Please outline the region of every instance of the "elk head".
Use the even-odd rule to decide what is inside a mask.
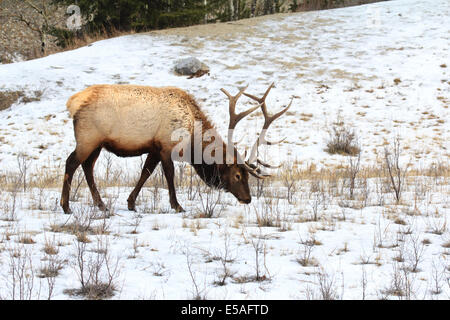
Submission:
[[[284,140],[273,142],[267,141],[265,137],[267,130],[273,121],[285,113],[291,107],[292,99],[289,105],[279,112],[273,115],[269,115],[265,100],[274,83],[272,83],[261,98],[245,93],[247,86],[240,90],[236,96],[232,95],[222,88],[221,91],[229,98],[229,111],[230,117],[228,129],[228,145],[226,154],[227,158],[226,164],[219,170],[222,183],[225,190],[232,193],[241,203],[251,203],[251,198],[250,189],[248,183],[249,174],[258,179],[264,179],[271,176],[263,172],[259,166],[270,168],[276,168],[280,167],[270,165],[266,163],[258,158],[258,147],[263,144],[270,145],[278,144]],[[249,156],[247,160],[242,157],[237,150],[236,145],[233,141],[233,136],[234,130],[238,122],[251,113],[261,107],[265,120],[262,130],[252,148]],[[251,108],[238,114],[235,111],[237,102],[242,94],[258,102],[258,105]],[[233,161],[229,161],[230,157]]]

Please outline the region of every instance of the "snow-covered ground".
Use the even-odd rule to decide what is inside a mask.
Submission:
[[[96,42],[89,46],[35,60],[0,66],[0,90],[44,91],[39,101],[16,104],[0,113],[0,175],[18,170],[17,155],[23,153],[30,157],[30,173],[57,167],[62,178],[64,160],[75,147],[72,124],[65,107],[66,100],[74,93],[92,84],[107,83],[125,83],[156,86],[178,86],[193,94],[224,136],[228,120],[227,101],[220,88],[232,91],[249,83],[247,92],[260,95],[272,81],[276,83],[267,100],[270,110],[277,110],[294,98],[292,109],[273,125],[271,134],[287,138],[277,151],[271,151],[272,159],[320,167],[333,167],[347,162],[346,157],[325,153],[327,130],[339,115],[357,132],[362,150],[361,160],[364,165],[374,164],[387,142],[400,135],[404,149],[402,160],[417,168],[448,160],[450,154],[449,99],[449,29],[450,3],[446,0],[397,0],[333,10],[271,16],[223,25],[224,32],[218,32],[219,26],[210,27],[210,32],[185,32],[208,27],[138,34]],[[321,220],[305,222],[318,203],[305,185],[299,188],[293,205],[282,199],[277,206],[287,230],[282,232],[279,227],[257,227],[256,217],[264,208],[264,197],[248,206],[240,205],[231,197],[224,197],[225,208],[219,218],[205,219],[194,217],[201,202],[198,196],[190,201],[185,189],[179,191],[179,200],[188,213],[183,215],[167,210],[167,190],[159,190],[161,210],[166,214],[148,214],[148,202],[154,191],[150,184],[143,191],[138,216],[126,211],[126,199],[131,187],[111,187],[101,192],[115,199],[116,215],[106,220],[110,229],[109,235],[90,235],[89,251],[108,241],[111,257],[120,257],[115,299],[149,298],[170,299],[192,298],[197,288],[203,297],[221,299],[277,299],[320,298],[327,284],[340,299],[383,298],[396,281],[396,286],[413,290],[412,297],[448,299],[450,295],[448,261],[449,232],[446,223],[450,214],[448,177],[435,180],[428,178],[413,186],[426,186],[419,198],[412,185],[404,197],[405,205],[396,207],[387,195],[386,205],[351,209],[330,198],[326,207],[320,202]],[[75,235],[53,232],[51,226],[74,220],[74,216],[64,216],[58,206],[59,190],[46,188],[43,195],[35,189],[16,195],[17,221],[0,220],[0,297],[9,298],[12,292],[11,267],[20,257],[11,253],[25,246],[36,269],[50,260],[42,250],[46,242],[61,243],[58,255],[64,266],[56,278],[53,298],[64,299],[71,297],[63,290],[78,288]],[[210,75],[192,79],[173,75],[172,68],[175,61],[184,56],[196,56],[211,68]],[[261,118],[253,115],[238,125],[237,137],[245,136],[242,145],[251,145]],[[113,157],[113,165],[132,177],[136,176],[140,159],[120,159]],[[224,258],[232,274],[223,286],[214,285],[221,273]],[[3,191],[3,215],[11,211],[13,195]],[[35,243],[23,245],[17,239],[30,233]],[[257,265],[266,281],[251,281]],[[298,263],[310,250],[313,258],[306,267]],[[103,152],[96,171],[103,175],[106,158]],[[419,255],[418,272],[405,272]],[[41,282],[43,293],[48,285],[46,279],[35,277],[35,284]],[[439,283],[442,292],[433,295],[433,283]],[[404,253],[404,263],[392,260]],[[370,180],[370,188],[377,189],[376,180]],[[83,190],[83,198],[89,200],[88,190]],[[241,104],[252,103],[243,98]]]
[[[0,151],[3,166],[15,161],[14,153],[22,150],[38,159],[59,160],[75,148],[71,123],[64,122],[69,118],[64,104],[72,94],[92,84],[103,83],[127,83],[157,86],[177,86],[185,89],[195,96],[224,135],[228,119],[226,98],[219,89],[224,87],[231,91],[234,87],[249,84],[248,92],[260,95],[273,80],[276,84],[268,98],[270,110],[276,110],[289,102],[290,97],[295,96],[292,112],[276,123],[282,136],[287,136],[284,152],[301,161],[314,161],[317,165],[340,162],[340,156],[331,156],[324,151],[328,127],[340,112],[346,122],[357,130],[363,147],[363,161],[373,160],[386,138],[399,134],[410,148],[410,162],[423,165],[449,155],[449,49],[449,1],[391,1],[383,3],[332,10],[266,17],[248,28],[239,29],[231,36],[221,34],[201,37],[151,34],[127,36],[98,42],[86,47],[36,60],[0,66],[0,89],[44,90],[44,94],[39,102],[17,105],[1,114],[0,133],[4,138]],[[211,74],[194,80],[176,76],[171,71],[176,59],[193,54],[210,66]],[[241,132],[255,127],[256,116],[237,126]],[[44,143],[47,149],[39,148]]]

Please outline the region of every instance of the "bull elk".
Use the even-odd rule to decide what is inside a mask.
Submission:
[[[215,130],[192,96],[180,89],[173,87],[154,87],[130,85],[95,85],[73,95],[67,102],[67,108],[73,120],[76,147],[66,160],[65,174],[60,203],[65,213],[70,213],[69,202],[70,188],[73,174],[81,163],[94,203],[102,210],[107,210],[95,185],[93,170],[96,161],[103,148],[121,157],[130,157],[148,154],[138,182],[128,199],[128,210],[135,210],[135,201],[143,185],[160,161],[168,185],[171,207],[178,212],[184,211],[177,200],[174,184],[174,168],[172,152],[179,141],[172,141],[172,135],[176,130],[183,129],[191,135],[190,141],[196,141],[194,135],[194,124],[200,121],[203,130]],[[214,142],[229,155],[231,150],[231,161],[224,163],[217,161],[211,163],[204,160],[194,161],[193,151],[187,160],[193,167],[202,180],[211,187],[223,189],[233,194],[239,202],[248,204],[252,201],[248,183],[249,174],[257,178],[262,179],[269,176],[262,171],[260,166],[273,167],[257,158],[257,151],[260,140],[267,144],[273,144],[265,139],[265,132],[273,121],[286,112],[292,104],[292,100],[286,108],[271,116],[267,111],[265,100],[273,85],[272,83],[261,98],[245,93],[246,87],[233,96],[224,89],[220,89],[229,98],[229,125],[228,144],[219,138]],[[243,160],[233,141],[232,132],[239,121],[260,107],[265,118],[263,129],[257,141],[253,146],[248,160]],[[235,109],[237,101],[242,94],[260,103],[236,115]],[[197,144],[190,143],[191,151],[199,146],[202,151],[208,146],[202,138]]]

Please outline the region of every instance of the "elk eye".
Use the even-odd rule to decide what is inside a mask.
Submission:
[[[236,180],[240,180],[241,178],[241,177],[238,173],[236,176]]]

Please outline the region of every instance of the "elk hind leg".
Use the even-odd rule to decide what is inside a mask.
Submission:
[[[95,205],[99,207],[100,210],[105,211],[106,207],[102,200],[98,190],[95,183],[94,176],[93,172],[95,163],[101,151],[102,147],[96,148],[82,164],[87,183],[89,188]]]
[[[63,186],[60,203],[62,207],[65,214],[70,214],[71,212],[69,205],[69,200],[71,184],[74,173],[80,164],[80,162],[78,159],[76,151],[73,151],[69,156],[66,161],[66,165],[64,179]]]

